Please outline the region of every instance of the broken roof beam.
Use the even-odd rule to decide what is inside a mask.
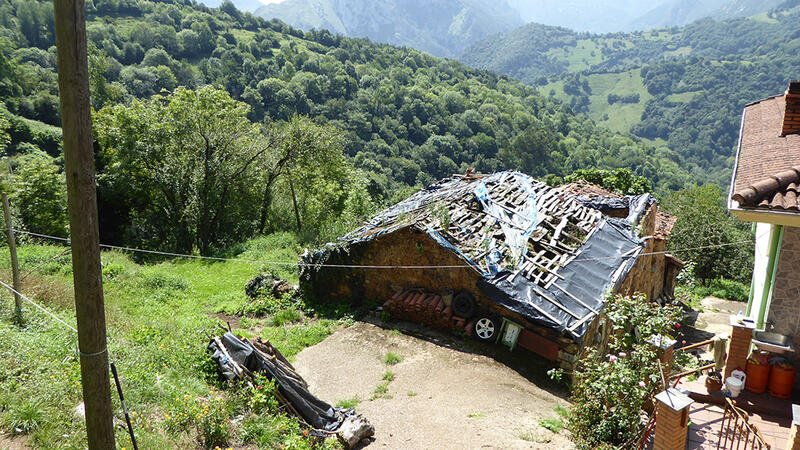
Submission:
[[[567,329],[569,331],[574,335],[575,335],[574,329],[575,330],[576,329],[587,321],[594,318],[597,314],[595,313],[589,313]]]
[[[561,286],[557,284],[553,284],[554,286],[563,292],[571,298],[589,310],[594,313],[596,314],[600,313],[594,308],[593,308],[584,302]]]

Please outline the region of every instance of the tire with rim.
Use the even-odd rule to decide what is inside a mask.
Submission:
[[[476,319],[473,332],[476,339],[483,342],[495,342],[499,333],[500,333],[502,324],[502,319],[498,316],[486,313],[481,313],[476,316]]]
[[[476,310],[476,306],[474,298],[468,291],[462,291],[453,296],[452,305],[454,315],[467,319],[472,318]]]

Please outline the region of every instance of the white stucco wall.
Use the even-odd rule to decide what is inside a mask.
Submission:
[[[755,235],[755,258],[752,282],[752,289],[753,295],[750,306],[748,306],[749,312],[748,316],[756,322],[762,303],[762,295],[767,276],[767,269],[769,258],[770,244],[773,234],[778,231],[774,225],[766,223],[757,223]]]

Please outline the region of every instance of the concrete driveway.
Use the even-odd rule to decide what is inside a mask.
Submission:
[[[511,356],[505,348],[480,344],[404,323],[403,332],[364,322],[357,322],[352,326],[340,329],[318,345],[306,349],[297,355],[294,364],[298,371],[309,383],[311,392],[332,405],[346,399],[359,399],[355,409],[369,419],[377,431],[370,448],[411,449],[574,448],[566,430],[555,433],[539,425],[539,419],[557,419],[556,405],[568,406],[559,387],[546,380],[544,361],[520,349]],[[384,361],[390,352],[402,359],[394,365]],[[497,356],[502,362],[485,354]]]

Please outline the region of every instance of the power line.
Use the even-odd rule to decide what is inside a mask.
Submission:
[[[341,268],[364,269],[443,269],[474,268],[474,266],[466,264],[460,265],[364,265],[342,264],[328,264],[299,263],[271,261],[264,261],[233,258],[226,258],[184,254],[143,249],[105,244],[99,244],[102,248],[175,257],[226,262],[239,262],[253,264],[287,266]],[[750,243],[754,243],[753,239],[717,244],[665,251],[642,253],[637,257],[646,256],[665,255],[665,254],[724,247]],[[17,233],[24,234],[36,237],[66,242],[71,242],[68,238],[53,236],[20,230],[13,230]],[[619,256],[609,256],[605,257],[571,259],[571,262],[586,261],[596,261],[619,258]],[[622,256],[628,258],[633,256]]]
[[[63,320],[42,306],[33,301],[23,294],[19,292],[12,287],[1,280],[0,281],[0,286],[4,287],[13,293],[19,295],[23,299],[44,313],[48,315],[58,322],[65,326],[77,334],[77,329],[73,327]]]

